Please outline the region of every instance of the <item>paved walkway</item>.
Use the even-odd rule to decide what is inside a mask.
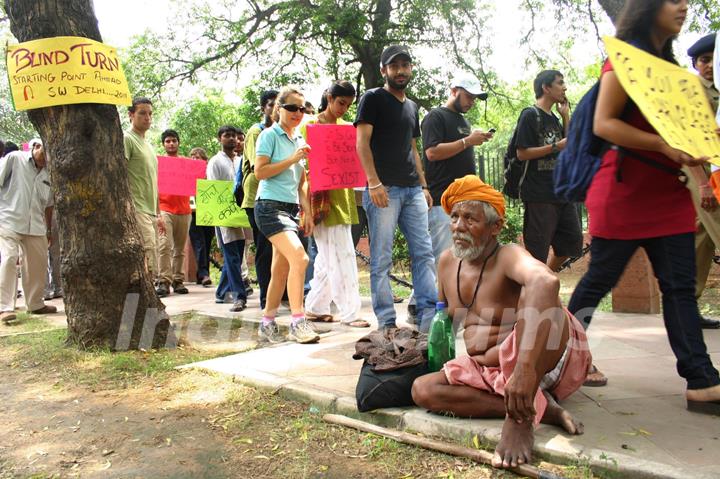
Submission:
[[[674,358],[668,344],[661,316],[598,313],[589,334],[595,364],[609,376],[609,384],[602,388],[583,388],[562,404],[585,423],[584,436],[567,436],[554,427],[541,425],[536,432],[536,449],[539,454],[558,461],[589,463],[597,467],[618,471],[625,477],[718,478],[720,474],[720,418],[686,412],[684,401],[684,381],[676,374]],[[440,417],[416,408],[392,409],[361,415],[355,408],[354,390],[361,363],[352,359],[355,341],[370,329],[354,329],[334,323],[326,326],[320,342],[314,345],[280,344],[190,365],[237,376],[239,380],[261,387],[271,388],[288,397],[304,399],[320,407],[377,423],[467,442],[474,434],[493,444],[499,439],[501,420],[464,420]],[[192,311],[212,316],[257,321],[260,316],[257,293],[250,297],[247,310],[241,313],[228,313],[229,304],[214,304],[213,289],[190,286],[190,295],[170,295],[164,301],[170,314]],[[705,338],[716,365],[720,368],[720,331],[705,331]],[[373,319],[368,298],[363,303],[363,317]],[[406,305],[397,305],[399,324],[404,323]],[[281,309],[278,322],[288,324],[289,312]],[[244,341],[252,344],[252,336],[246,335]],[[62,307],[62,301],[56,300],[51,303]],[[205,334],[204,340],[212,340],[211,334]],[[63,320],[63,316],[58,314],[55,321]]]

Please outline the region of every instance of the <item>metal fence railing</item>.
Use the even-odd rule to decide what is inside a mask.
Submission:
[[[492,186],[498,191],[502,191],[504,183],[504,152],[499,150],[491,151],[486,151],[478,150],[476,157],[476,171],[482,180]],[[587,211],[584,204],[578,204],[579,211],[582,221],[583,230],[587,230]],[[522,201],[515,199],[505,196],[507,207],[513,208],[518,207],[522,208]]]

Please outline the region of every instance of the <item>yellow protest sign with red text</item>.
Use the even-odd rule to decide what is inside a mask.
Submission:
[[[53,37],[8,46],[6,59],[9,82],[16,110],[23,110],[68,104],[91,103],[122,105],[131,105],[131,98],[127,82],[116,49],[96,41],[80,37]]]
[[[608,57],[623,88],[663,139],[672,147],[683,151],[696,158],[708,156],[713,164],[720,165],[720,138],[715,132],[716,127],[715,116],[700,80],[698,76],[678,66],[654,56],[613,37],[603,37]]]

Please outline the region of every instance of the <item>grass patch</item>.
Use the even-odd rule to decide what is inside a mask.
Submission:
[[[48,321],[45,316],[36,315],[26,312],[18,312],[16,321],[12,322],[10,325],[0,324],[0,335],[35,332],[53,328],[60,329],[58,326]]]
[[[494,470],[471,461],[402,444],[387,438],[325,423],[317,409],[305,404],[286,400],[271,393],[262,392],[249,387],[239,386],[229,392],[226,403],[218,407],[219,413],[208,420],[214,427],[223,431],[239,449],[238,467],[249,477],[349,477],[440,478],[485,478],[518,477],[513,474]]]
[[[11,356],[11,367],[31,369],[45,369],[45,373],[56,373],[62,384],[70,386],[77,385],[95,386],[101,383],[106,387],[126,387],[144,379],[160,377],[173,371],[175,367],[228,354],[235,351],[206,351],[182,347],[172,350],[131,351],[113,352],[108,349],[94,349],[82,351],[66,344],[67,330],[56,330],[29,335],[0,338],[0,344]]]

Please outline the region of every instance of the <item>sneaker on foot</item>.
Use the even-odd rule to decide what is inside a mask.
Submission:
[[[164,283],[160,283],[156,290],[157,297],[162,298],[168,296],[170,293],[169,289],[169,285],[168,285]]]
[[[16,320],[17,318],[16,314],[13,312],[9,311],[5,311],[1,313],[0,314],[0,321],[2,321],[2,323],[7,324]]]
[[[407,323],[412,325],[417,324],[417,308],[416,304],[408,304],[407,311]]]
[[[189,292],[182,282],[178,281],[172,284],[172,286],[174,293],[179,294],[188,294]]]
[[[279,343],[284,341],[285,339],[280,333],[277,323],[274,320],[266,324],[261,324],[259,330],[259,340],[268,342],[274,344]]]
[[[244,279],[243,282],[246,294],[246,296],[249,296],[253,294],[254,292],[249,280],[248,279]]]
[[[57,307],[50,305],[44,305],[42,308],[31,311],[32,314],[42,315],[43,314],[53,314],[57,312]]]
[[[236,300],[235,300],[232,307],[231,307],[229,311],[232,312],[239,312],[243,311],[246,307],[246,300],[241,298]]]
[[[317,333],[307,321],[303,319],[296,324],[291,324],[288,339],[303,344],[313,343],[319,341],[320,337]]]

